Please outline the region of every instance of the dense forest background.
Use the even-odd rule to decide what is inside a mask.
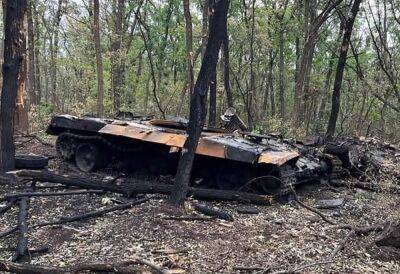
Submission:
[[[206,1],[190,0],[192,39],[188,39],[184,6],[182,0],[117,0],[109,1],[87,0],[30,0],[26,20],[27,40],[26,85],[26,111],[29,111],[30,129],[34,131],[44,128],[53,113],[67,113],[81,115],[89,113],[102,116],[113,116],[120,110],[160,117],[179,116],[187,117],[189,108],[188,59],[193,60],[194,78],[198,73],[207,40],[209,8]],[[214,124],[229,105],[234,107],[254,132],[277,132],[287,135],[298,136],[325,133],[331,110],[332,92],[342,38],[352,1],[346,0],[340,1],[318,0],[232,0],[228,15],[228,34],[221,49],[216,76],[210,87],[209,104],[209,124]],[[336,130],[337,135],[377,136],[398,142],[400,138],[400,89],[399,84],[400,56],[400,0],[370,0],[363,1],[354,25],[341,90],[341,104]]]

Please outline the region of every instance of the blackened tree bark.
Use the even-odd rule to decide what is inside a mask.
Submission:
[[[335,79],[333,92],[332,97],[332,101],[331,112],[329,120],[326,134],[327,138],[332,138],[335,132],[337,119],[338,117],[340,106],[341,86],[345,67],[347,58],[347,54],[350,43],[350,40],[355,20],[362,0],[354,0],[353,4],[345,24],[345,31],[344,29],[342,44],[340,49],[340,53],[337,66]]]
[[[104,112],[104,87],[103,66],[103,62],[101,49],[100,36],[100,23],[99,25],[100,9],[99,0],[93,0],[93,38],[95,46],[96,59],[97,77],[98,94],[97,97],[97,113],[99,117],[103,116]]]
[[[200,135],[206,119],[206,111],[207,93],[209,88],[211,77],[215,71],[219,52],[224,36],[229,5],[229,0],[223,0],[215,1],[211,0],[212,13],[210,23],[209,34],[207,44],[199,74],[194,88],[194,92],[191,99],[189,121],[187,132],[188,136],[182,149],[181,157],[179,162],[173,190],[170,198],[172,203],[176,205],[182,205],[187,195],[191,173],[194,157]]]
[[[233,98],[231,85],[230,80],[230,63],[229,42],[229,37],[227,32],[224,36],[224,39],[222,43],[223,52],[224,70],[223,74],[224,76],[224,86],[227,98],[227,105],[228,107],[232,107],[234,106],[234,102]]]
[[[0,141],[0,171],[8,171],[14,168],[15,160],[14,161],[15,151],[13,136],[14,134],[14,116],[16,105],[18,81],[21,76],[22,63],[25,57],[25,42],[26,38],[24,30],[24,19],[27,7],[27,0],[14,0],[12,1],[7,1],[6,6],[4,53],[3,76],[3,82],[1,98],[0,120],[1,124]]]
[[[216,118],[217,98],[217,74],[215,70],[211,77],[210,84],[209,106],[209,121],[208,125],[211,127],[215,127],[216,125]]]

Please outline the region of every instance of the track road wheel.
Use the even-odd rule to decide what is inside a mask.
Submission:
[[[101,146],[95,143],[82,143],[77,146],[75,153],[75,161],[76,165],[81,171],[86,172],[90,172],[100,168],[104,165],[104,157],[102,151]]]
[[[61,133],[58,137],[55,144],[57,155],[62,159],[66,160],[70,160],[73,158],[75,151],[76,144],[73,138],[72,138],[65,133]]]

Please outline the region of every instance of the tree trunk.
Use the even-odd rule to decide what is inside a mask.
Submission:
[[[40,36],[39,20],[38,11],[36,10],[36,6],[32,6],[32,10],[34,19],[34,30],[35,34],[34,35],[35,39],[34,43],[35,45],[34,49],[35,63],[34,68],[35,66],[35,88],[36,100],[36,104],[40,104],[42,95],[41,81],[40,72],[40,65],[39,60],[40,56],[39,45],[38,40],[39,42]]]
[[[284,52],[284,32],[282,28],[279,34],[279,95],[280,111],[280,115],[283,120],[285,117],[285,87],[284,82],[285,84],[284,73],[284,68],[285,70],[284,61],[284,57],[285,59]]]
[[[230,63],[229,42],[229,38],[228,33],[226,33],[222,44],[223,51],[224,69],[224,86],[226,94],[227,100],[227,104],[228,108],[234,106],[234,104],[231,86],[230,79]]]
[[[186,43],[187,65],[187,90],[190,97],[193,93],[194,82],[193,61],[193,48],[192,27],[192,18],[190,12],[190,5],[189,0],[183,0],[184,13],[185,17],[185,21],[186,25],[185,24],[186,36]]]
[[[100,23],[99,25],[100,9],[99,0],[93,0],[93,38],[95,46],[96,58],[97,80],[98,91],[97,100],[97,113],[100,118],[104,115],[104,87],[103,66],[103,62],[101,49],[100,36]]]
[[[18,79],[18,87],[16,103],[16,110],[14,120],[15,118],[15,128],[19,131],[24,133],[28,133],[29,129],[28,113],[29,109],[26,90],[27,88],[27,66],[26,45],[27,47],[26,40],[26,15],[25,13],[24,22],[24,30],[23,28],[25,38],[23,42],[24,50],[24,57],[21,64],[21,68],[20,73]]]
[[[15,111],[19,78],[23,77],[22,73],[22,64],[25,57],[25,42],[26,38],[24,28],[24,18],[26,13],[27,5],[26,0],[15,0],[5,3],[6,8],[5,15],[5,30],[4,53],[3,76],[3,83],[1,97],[0,122],[1,122],[0,143],[0,171],[8,171],[14,168],[15,162],[15,149],[13,135],[14,137],[14,115]]]
[[[215,71],[221,44],[224,36],[229,5],[229,0],[221,0],[213,4],[213,12],[210,22],[210,27],[207,45],[202,62],[201,68],[194,88],[194,92],[191,99],[189,121],[187,132],[188,136],[182,149],[182,153],[179,162],[173,190],[171,193],[171,202],[176,205],[182,205],[187,195],[195,151],[197,147],[200,135],[205,122],[206,114],[206,108],[207,92],[209,88],[211,77]]]
[[[57,60],[59,48],[59,28],[61,20],[63,4],[63,0],[58,0],[58,6],[56,14],[52,28],[53,30],[52,37],[50,43],[51,58],[50,77],[52,97],[52,102],[55,110],[59,110],[59,102],[57,86]]]
[[[123,22],[125,14],[125,0],[113,0],[113,17],[115,18],[113,32],[111,38],[111,70],[110,74],[111,80],[111,95],[113,99],[113,103],[114,111],[118,112],[121,106],[121,96],[123,92],[124,77],[125,67],[124,61],[121,55],[122,51],[123,26]]]
[[[253,103],[253,99],[256,92],[256,82],[254,68],[254,49],[255,27],[255,4],[256,0],[252,0],[252,15],[251,20],[250,41],[250,91],[247,92],[247,107],[248,127],[250,131],[253,129],[253,116],[252,111]]]
[[[216,117],[217,97],[217,75],[216,70],[212,75],[211,77],[210,84],[209,106],[209,121],[208,125],[211,127],[215,127],[216,125]]]
[[[358,12],[360,4],[362,0],[354,0],[351,10],[348,17],[343,36],[342,44],[340,49],[340,53],[338,61],[335,79],[333,92],[332,97],[332,101],[331,112],[328,124],[326,136],[331,139],[335,132],[337,119],[338,117],[340,106],[341,86],[345,67],[346,63],[347,55],[354,23]]]
[[[329,97],[333,71],[335,61],[337,53],[337,50],[336,50],[339,46],[340,40],[342,36],[344,26],[342,21],[340,25],[339,32],[336,43],[335,44],[335,49],[332,51],[331,56],[329,60],[328,69],[325,80],[323,93],[322,96],[320,104],[317,111],[319,120],[323,118],[325,113],[327,101]]]
[[[32,6],[33,8],[33,0],[28,0],[27,12],[28,34],[28,60],[27,83],[27,87],[29,99],[29,105],[36,104],[36,86],[35,79],[36,81],[35,71],[36,73],[35,66],[36,62],[35,61],[35,37],[33,21]]]

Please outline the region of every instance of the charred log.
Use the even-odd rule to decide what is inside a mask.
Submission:
[[[28,248],[28,238],[27,240],[28,226],[27,222],[28,214],[28,198],[26,197],[22,197],[19,201],[19,206],[18,225],[18,229],[19,233],[18,237],[18,241],[15,254],[13,255],[12,260],[13,262],[17,261],[26,255]]]
[[[193,203],[193,208],[197,211],[204,214],[205,215],[214,217],[225,220],[229,221],[233,221],[234,220],[231,214],[229,214],[229,213],[213,207],[208,206],[204,204],[197,203]]]
[[[5,195],[1,200],[0,198],[0,202],[3,201],[7,200],[11,202],[17,198],[24,197],[44,197],[65,196],[79,195],[96,194],[103,194],[106,192],[102,190],[86,190],[84,191],[75,191],[55,192],[25,192],[21,193],[9,194]],[[0,212],[1,214],[1,209]]]
[[[122,180],[126,183],[130,183],[122,186],[113,185],[109,184],[105,184],[100,181],[76,176],[65,176],[46,171],[26,170],[22,170],[14,172],[20,179],[36,180],[37,181],[61,184],[89,189],[103,190],[116,193],[120,193],[129,196],[140,193],[145,194],[164,194],[169,195],[172,190],[173,185],[161,184],[155,184],[144,181],[136,181],[132,182],[128,180]],[[260,195],[249,193],[234,191],[196,188],[190,187],[189,190],[189,195],[196,199],[215,200],[238,201],[244,203],[251,203],[263,205],[270,205],[272,198],[271,196]]]
[[[150,200],[147,198],[137,200],[127,203],[113,206],[98,210],[91,211],[86,213],[68,217],[62,217],[58,220],[53,221],[49,222],[40,223],[36,225],[32,226],[35,227],[42,227],[52,225],[58,225],[67,223],[71,222],[80,221],[92,218],[99,217],[107,213],[108,213],[120,210],[125,210],[137,205],[138,205],[146,202]]]

